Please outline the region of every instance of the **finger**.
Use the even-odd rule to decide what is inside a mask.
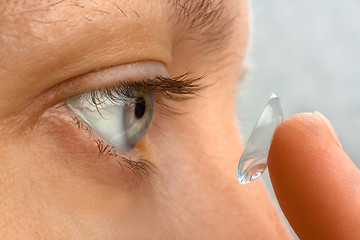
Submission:
[[[274,190],[280,205],[291,226],[301,239],[360,239],[360,172],[344,152],[329,121],[316,111],[314,114],[306,113],[296,115],[283,122],[275,132],[268,159],[269,171]]]

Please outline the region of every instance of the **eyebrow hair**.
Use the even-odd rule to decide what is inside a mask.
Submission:
[[[206,54],[221,51],[227,44],[232,35],[232,27],[235,17],[230,15],[226,11],[223,0],[218,1],[214,0],[168,0],[168,4],[171,4],[175,11],[175,13],[168,19],[175,21],[175,27],[178,26],[186,33],[182,40],[195,40],[201,47],[199,48],[202,53]]]

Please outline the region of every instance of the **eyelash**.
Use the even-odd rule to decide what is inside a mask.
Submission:
[[[181,101],[185,100],[197,95],[199,91],[207,87],[198,83],[204,76],[193,78],[188,78],[189,72],[172,78],[159,76],[152,79],[146,79],[134,82],[119,82],[118,85],[102,89],[96,90],[70,97],[65,102],[65,104],[69,103],[72,101],[76,101],[80,98],[84,98],[95,107],[101,107],[104,103],[104,99],[110,100],[113,103],[120,103],[128,101],[137,97],[137,92],[152,92],[155,97],[156,104],[160,109],[162,114],[179,114],[182,113],[167,104],[164,100]]]
[[[136,92],[152,92],[155,97],[155,104],[160,109],[160,113],[165,114],[182,114],[178,110],[166,103],[165,100],[176,101],[182,101],[198,95],[197,93],[207,87],[198,82],[205,76],[194,78],[188,78],[189,72],[172,78],[159,76],[152,79],[146,79],[134,82],[120,82],[115,86],[89,92],[70,97],[65,100],[65,105],[80,98],[84,98],[91,104],[97,108],[102,106],[104,103],[104,99],[110,100],[113,103],[121,103],[136,98]],[[122,161],[118,160],[119,166],[123,169],[124,165],[136,175],[142,178],[145,177],[149,179],[151,175],[156,175],[156,166],[146,159],[140,159],[136,161],[120,155]],[[97,139],[95,143],[99,152],[99,156],[106,156],[115,158],[119,156],[117,152],[113,146],[106,144],[103,140]],[[89,134],[89,139],[93,132],[92,128],[79,117],[72,117],[71,122],[78,128]],[[123,165],[121,161],[126,164]]]

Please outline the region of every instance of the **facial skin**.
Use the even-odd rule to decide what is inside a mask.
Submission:
[[[237,164],[244,146],[239,138],[235,114],[235,89],[246,49],[248,36],[248,12],[246,0],[205,1],[206,7],[193,8],[198,1],[143,1],[139,0],[47,1],[1,1],[0,6],[0,163],[0,239],[239,239],[286,239],[290,237],[261,181],[239,186],[237,179]],[[141,178],[128,169],[122,169],[118,163],[122,156],[100,156],[94,140],[99,137],[73,125],[72,119],[75,115],[63,103],[65,99],[73,95],[115,85],[124,79],[112,80],[105,75],[102,81],[87,79],[88,73],[100,74],[106,69],[137,62],[158,62],[165,66],[170,76],[176,76],[189,72],[192,77],[205,76],[200,83],[208,86],[196,96],[185,101],[168,101],[170,106],[180,110],[184,114],[168,115],[156,110],[149,131],[132,153],[134,162],[140,154],[155,166],[154,174]],[[202,13],[207,20],[193,17]]]

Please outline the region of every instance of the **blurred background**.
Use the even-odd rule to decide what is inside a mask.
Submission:
[[[281,100],[286,117],[301,112],[312,112],[316,110],[322,113],[330,120],[336,131],[344,149],[357,166],[360,167],[360,100],[360,0],[345,0],[341,1],[327,0],[314,0],[310,1],[296,0],[274,0],[270,1],[250,0],[252,16],[252,32],[247,60],[251,70],[246,79],[239,87],[238,102],[238,115],[242,126],[240,130],[243,139],[246,143],[252,129],[272,92],[277,93]],[[264,177],[271,192],[267,170]]]

